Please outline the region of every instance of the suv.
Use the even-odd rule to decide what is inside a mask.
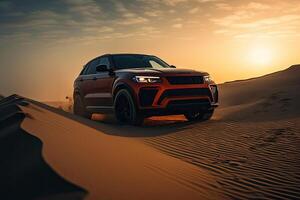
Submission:
[[[98,57],[92,60],[87,63],[74,83],[74,113],[78,115],[90,118],[93,113],[114,113],[117,119],[121,122],[137,125],[142,123],[145,117],[162,115],[183,114],[190,121],[210,119],[213,114],[214,110],[218,105],[218,90],[216,84],[211,79],[208,73],[185,69],[177,69],[155,56],[138,54],[107,54]]]

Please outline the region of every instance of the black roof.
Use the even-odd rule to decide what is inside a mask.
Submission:
[[[148,56],[154,56],[152,55],[145,54],[131,53],[118,53],[114,54],[105,54],[101,56],[111,56],[118,55],[116,56],[121,55],[135,55]]]
[[[104,54],[96,57],[89,61],[88,62],[88,63],[84,65],[84,67],[89,63],[96,59],[100,58],[101,57],[106,56],[121,55],[133,55],[148,56],[154,56],[152,55],[143,54],[131,53],[119,53],[115,54]]]

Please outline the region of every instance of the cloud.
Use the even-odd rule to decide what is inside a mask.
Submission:
[[[224,17],[219,18],[215,18],[211,19],[211,21],[218,25],[223,26],[230,26],[237,22],[242,21],[240,20],[250,19],[255,13],[242,10],[238,11],[237,11],[230,15],[228,15]]]
[[[118,23],[122,25],[131,25],[145,23],[149,21],[147,18],[141,17],[125,17],[125,19],[119,21]]]
[[[198,9],[200,8],[196,7],[194,8],[193,8],[188,11],[190,14],[194,14],[198,12],[200,10]]]
[[[60,12],[52,10],[35,10],[22,15],[17,17],[19,17],[18,21],[11,23],[7,22],[1,24],[5,31],[1,31],[0,33],[2,40],[8,37],[12,40],[19,40],[20,36],[23,37],[22,41],[36,41],[34,42],[49,40],[47,41],[55,42],[64,41],[71,36],[80,38],[84,35],[89,36],[96,35],[100,35],[108,32],[112,32],[114,28],[103,25],[102,20],[99,20],[96,15],[91,15],[91,13],[87,13],[88,7],[92,6],[91,1],[88,4],[87,0],[84,4],[78,0],[70,3],[66,2],[68,6],[64,12]],[[101,10],[95,9],[91,12],[97,13]],[[5,35],[10,34],[7,36]]]
[[[13,3],[9,1],[0,1],[0,10],[8,10],[12,8],[13,7]]]
[[[80,41],[89,41],[93,39],[98,39],[109,38],[113,36],[117,38],[122,38],[129,37],[133,35],[137,35],[141,36],[149,33],[153,35],[160,33],[156,28],[141,29],[138,25],[146,24],[149,20],[147,16],[151,15],[156,18],[162,12],[158,11],[152,12],[146,16],[143,12],[138,12],[131,7],[130,9],[126,5],[119,1],[114,1],[114,4],[110,5],[109,13],[106,9],[105,5],[93,0],[59,0],[64,3],[62,9],[54,9],[49,7],[33,10],[27,10],[24,12],[20,9],[13,10],[16,12],[20,12],[22,16],[15,15],[16,20],[12,23],[11,20],[5,21],[0,21],[2,29],[0,30],[1,42],[8,38],[14,40],[31,41],[42,41],[49,40],[49,44],[73,41],[76,37]],[[10,19],[12,16],[6,14],[6,18]],[[125,28],[130,25],[130,29]]]
[[[163,12],[159,10],[148,10],[150,11],[146,11],[143,13],[147,16],[152,17],[156,17],[161,16]]]
[[[216,3],[215,5],[217,9],[222,10],[229,11],[233,10],[233,7],[227,3]]]
[[[197,0],[198,2],[203,3],[216,2],[221,1],[219,0]]]
[[[271,26],[286,25],[289,23],[291,23],[295,22],[298,24],[300,24],[300,15],[281,15],[283,16],[279,16],[268,18],[262,19],[247,23],[238,23],[231,25],[240,28],[249,28],[254,29],[252,28],[259,29],[269,27]]]
[[[173,24],[172,27],[174,28],[178,28],[178,29],[183,27],[184,26],[180,23],[176,23],[178,24]]]
[[[171,6],[175,6],[180,3],[186,2],[189,0],[160,0],[165,4]]]
[[[113,32],[115,29],[111,27],[106,26],[103,26],[99,27],[86,27],[82,29],[82,30],[86,32],[101,33]]]
[[[117,1],[116,0],[115,5],[116,10],[121,17],[115,20],[116,23],[122,25],[130,25],[141,24],[145,23],[149,21],[146,17],[138,15],[138,14],[132,11],[127,8],[126,7],[122,2]]]
[[[271,6],[266,4],[255,2],[251,2],[244,7],[246,9],[262,10],[266,10],[271,8]]]
[[[64,22],[68,20],[69,18],[65,15],[59,14],[55,12],[47,10],[43,10],[45,11],[34,11],[29,14],[25,15],[27,16],[22,16],[23,19],[15,23],[7,23],[2,25],[7,28],[22,29],[23,32],[27,29],[34,30],[50,28],[56,26],[63,25],[64,27]]]
[[[72,12],[79,14],[84,17],[94,18],[97,17],[101,16],[101,14],[103,14],[101,6],[98,4],[93,0],[64,0],[64,2],[68,5],[68,9]]]
[[[249,3],[235,7],[230,5],[226,3],[217,3],[216,6],[217,9],[228,11],[233,11],[232,14],[226,16],[221,18],[213,19],[212,20],[214,23],[223,26],[229,26],[234,23],[239,21],[253,18],[260,14],[266,10],[271,8],[270,6],[265,4],[254,2],[249,2]]]
[[[180,29],[199,30],[202,23],[208,28],[204,31],[210,31],[218,35],[224,35],[234,37],[244,37],[247,35],[253,35],[259,32],[274,36],[291,34],[300,28],[299,20],[300,4],[294,4],[276,1],[272,4],[267,1],[249,1],[211,0],[131,0],[135,3],[130,3],[120,0],[110,0],[109,2],[94,0],[58,0],[61,7],[57,7],[57,2],[53,1],[49,3],[44,2],[38,5],[34,9],[15,4],[8,3],[9,6],[6,5],[8,1],[0,1],[0,9],[7,8],[11,10],[2,12],[0,16],[6,16],[0,20],[1,26],[0,37],[16,35],[10,38],[18,38],[22,35],[29,40],[34,40],[38,41],[39,38],[54,40],[69,41],[66,39],[72,35],[72,38],[87,38],[85,40],[109,38],[115,37],[120,38],[135,36],[143,37],[147,38],[147,34],[159,37],[159,34],[164,35],[168,28]],[[286,29],[283,34],[281,29]]]
[[[141,2],[148,3],[146,2],[153,4],[165,4],[163,5],[174,7],[181,4],[186,3],[210,3],[215,2],[222,1],[224,0],[137,0]]]
[[[230,14],[224,16],[210,19],[218,28],[213,32],[216,34],[221,34],[237,38],[260,37],[278,37],[295,36],[299,35],[300,19],[300,4],[294,4],[278,2],[274,2],[271,8],[270,4],[261,3],[255,2],[248,2],[248,3],[236,6],[228,6],[227,4],[221,3],[216,4],[218,9],[231,12]]]
[[[179,22],[183,21],[183,18],[179,17],[177,18],[176,18],[172,21]]]

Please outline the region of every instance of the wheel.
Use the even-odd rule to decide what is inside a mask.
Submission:
[[[184,115],[188,121],[203,121],[208,120],[213,116],[214,110],[213,108],[212,110],[202,111],[192,111],[184,114]]]
[[[132,96],[129,92],[129,91],[125,89],[121,89],[121,90],[117,92],[116,97],[115,95],[114,106],[115,116],[117,120],[123,123],[126,123],[134,125],[140,125],[143,123],[144,119],[143,115],[140,113],[136,106]]]
[[[77,115],[90,119],[92,115],[92,113],[88,112],[85,107],[82,101],[80,96],[78,95],[77,94],[74,98],[74,105],[73,110],[75,115]]]

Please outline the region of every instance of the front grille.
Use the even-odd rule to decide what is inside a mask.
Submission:
[[[207,88],[193,88],[191,89],[172,89],[164,91],[160,98],[159,97],[158,104],[160,104],[163,100],[164,98],[169,97],[174,97],[191,96],[208,96],[212,102],[212,96],[210,90]]]
[[[141,88],[139,94],[140,105],[143,106],[151,106],[157,93],[158,89],[156,88]]]
[[[187,100],[173,100],[169,102],[168,106],[172,105],[170,106],[185,105],[195,105],[209,103],[209,100],[207,99],[191,99]]]
[[[203,84],[204,82],[204,81],[202,76],[172,76],[168,77],[166,77],[166,78],[170,84],[174,85],[183,84]]]

